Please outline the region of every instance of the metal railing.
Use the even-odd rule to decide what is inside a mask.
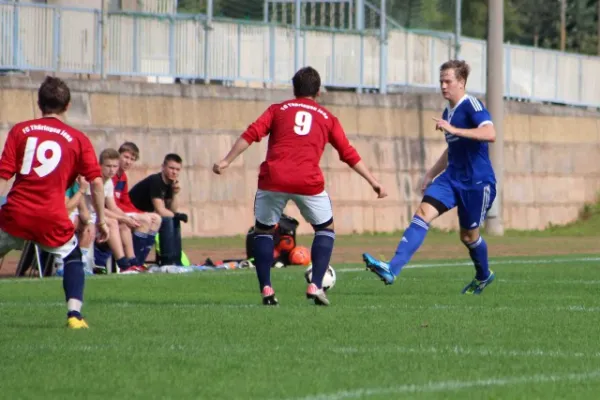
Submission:
[[[0,70],[37,71],[197,79],[207,82],[218,80],[232,85],[261,84],[288,84],[295,70],[304,65],[311,65],[320,71],[325,86],[363,90],[384,88],[438,88],[438,66],[452,56],[454,43],[451,34],[390,29],[383,36],[377,30],[345,31],[326,29],[301,29],[297,36],[295,26],[289,26],[208,18],[204,16],[128,13],[108,13],[105,22],[100,10],[83,9],[0,1]],[[504,88],[507,97],[576,105],[600,107],[600,58],[507,44],[505,49]],[[461,38],[461,56],[473,66],[468,88],[475,93],[485,94],[486,66],[486,43],[480,40]],[[380,52],[382,44],[388,48]]]

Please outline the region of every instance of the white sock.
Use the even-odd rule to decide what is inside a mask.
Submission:
[[[72,311],[81,312],[82,305],[82,301],[81,301],[77,299],[70,299],[67,301],[67,305],[68,311]]]
[[[87,259],[89,251],[89,249],[87,248],[81,248],[82,258],[82,263],[83,261],[84,265],[87,265],[88,261]]]

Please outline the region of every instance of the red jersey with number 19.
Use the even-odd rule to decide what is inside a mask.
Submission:
[[[78,175],[83,175],[89,182],[101,176],[101,171],[93,146],[87,136],[56,118],[46,117],[20,123],[14,126],[8,134],[0,162],[0,178],[8,180],[16,175],[14,183],[7,197],[7,201],[0,209],[0,228],[13,236],[38,243],[50,247],[60,247],[73,238],[74,226],[68,216],[65,204],[65,192],[72,184]]]
[[[319,164],[326,144],[330,143],[337,151],[341,160],[351,167],[358,163],[361,159],[354,147],[350,144],[338,119],[326,109],[310,98],[298,98],[270,106],[241,136],[249,143],[258,142],[264,137],[270,134],[266,159],[260,166],[258,189],[304,195],[316,195],[324,191],[324,178]]]

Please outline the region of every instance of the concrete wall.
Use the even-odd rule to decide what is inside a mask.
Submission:
[[[241,132],[270,104],[288,98],[289,91],[230,88],[218,86],[185,86],[93,81],[69,81],[74,96],[69,116],[71,123],[88,133],[98,151],[108,147],[118,147],[124,140],[132,140],[141,147],[141,159],[131,175],[133,182],[158,169],[166,152],[178,152],[184,159],[185,166],[182,176],[183,208],[191,217],[184,230],[187,235],[227,235],[243,233],[253,222],[252,208],[258,166],[264,156],[266,143],[251,147],[222,177],[211,173],[211,165],[225,154]],[[320,101],[340,118],[352,142],[391,195],[385,200],[376,200],[368,185],[341,162],[329,145],[322,163],[333,202],[337,229],[340,233],[401,230],[405,227],[421,197],[418,191],[421,174],[434,162],[445,147],[443,135],[435,131],[431,117],[438,116],[443,107],[443,100],[437,95],[359,95],[351,93],[327,93]],[[584,202],[593,201],[600,186],[600,127],[597,113],[556,107],[507,102],[505,114],[505,167],[504,216],[507,228],[525,229],[543,228],[550,223],[561,224],[574,220]],[[39,82],[5,77],[0,80],[0,130],[2,141],[13,123],[37,116],[36,93]],[[456,228],[456,214],[452,211],[434,224],[442,228]],[[290,206],[289,213],[298,216],[297,208]],[[310,232],[310,227],[304,222],[301,232]]]

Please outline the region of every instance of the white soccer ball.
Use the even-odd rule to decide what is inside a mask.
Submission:
[[[322,286],[325,291],[332,289],[335,285],[336,281],[336,272],[330,264],[325,274]],[[305,271],[305,278],[307,283],[311,283],[312,277],[312,262]]]

